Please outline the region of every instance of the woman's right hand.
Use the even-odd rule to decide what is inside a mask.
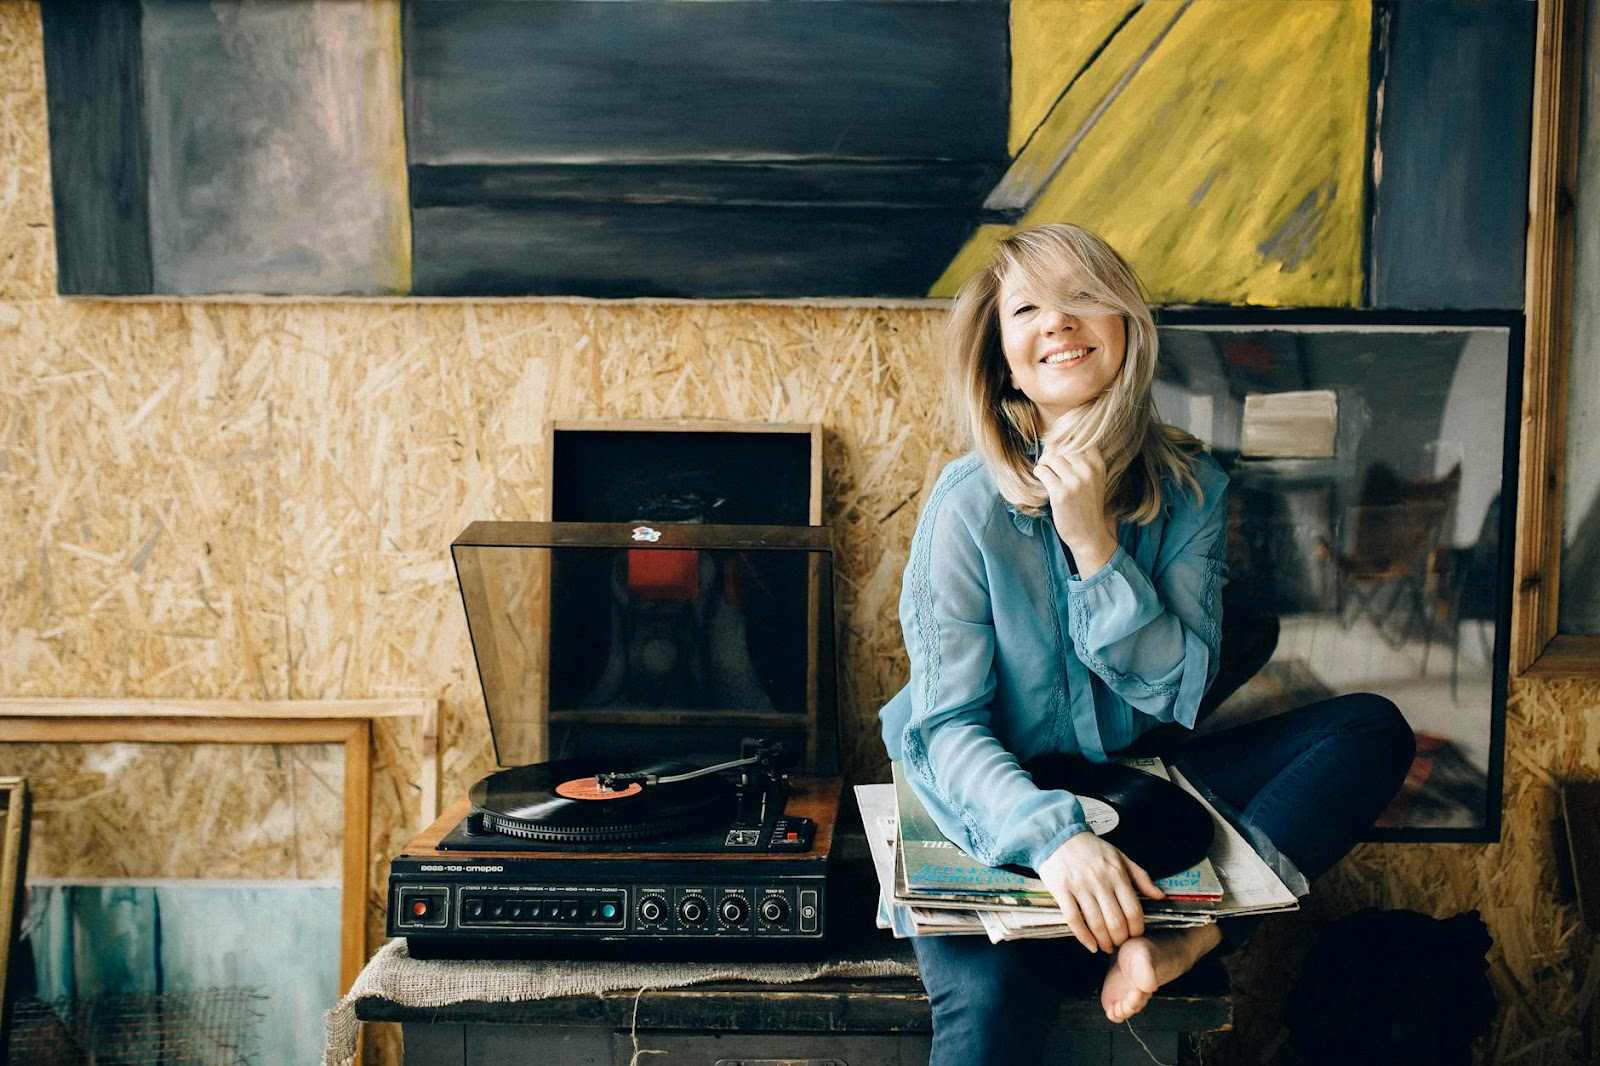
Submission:
[[[1039,865],[1037,872],[1065,916],[1074,936],[1091,952],[1098,950],[1110,953],[1127,940],[1144,934],[1144,917],[1139,895],[1158,900],[1166,896],[1145,871],[1113,845],[1086,830],[1069,838]]]

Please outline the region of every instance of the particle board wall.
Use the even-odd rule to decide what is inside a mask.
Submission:
[[[159,303],[59,302],[55,297],[39,13],[35,3],[0,2],[0,544],[0,691],[8,695],[272,698],[441,697],[446,799],[492,767],[485,720],[448,555],[448,543],[472,519],[530,519],[541,513],[544,427],[553,418],[706,418],[815,422],[825,425],[825,519],[836,528],[845,766],[857,781],[883,774],[873,714],[906,677],[895,611],[909,537],[927,486],[954,450],[955,432],[940,410],[936,310],[907,308],[489,302]],[[1526,1063],[1574,1062],[1595,941],[1578,929],[1576,908],[1558,901],[1550,826],[1559,776],[1600,773],[1600,689],[1567,681],[1514,682],[1508,723],[1505,834],[1498,846],[1366,846],[1319,889],[1312,911],[1324,917],[1373,903],[1439,913],[1482,909],[1496,940],[1493,975],[1504,1009],[1493,1041],[1498,1060],[1520,1051]],[[213,783],[183,806],[193,830],[238,802],[240,781],[267,788],[270,759],[199,749],[192,764],[129,775],[36,752],[29,761],[59,798],[101,787],[85,774],[147,780],[146,802],[170,804],[166,780]],[[373,805],[373,869],[408,840],[418,820],[420,735],[413,724],[377,723]],[[1274,1007],[1289,976],[1291,934],[1254,944],[1238,969],[1247,997],[1229,1056],[1251,1062],[1276,1037]],[[276,783],[285,804],[336,829],[295,832],[268,824],[249,839],[252,853],[304,846],[307,865],[335,861],[338,815]],[[125,864],[41,847],[35,849],[34,876],[113,875]],[[371,944],[381,936],[382,899],[369,907]],[[159,855],[137,860],[178,874]],[[394,1045],[379,1039],[371,1055],[386,1058]]]

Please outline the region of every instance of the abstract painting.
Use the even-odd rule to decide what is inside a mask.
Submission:
[[[1077,221],[1126,251],[1160,305],[1464,309],[1519,309],[1532,90],[1534,5],[1514,0],[1409,4],[1383,0],[859,0],[379,0],[372,2],[45,0],[43,12],[61,294],[245,294],[739,298],[919,298],[952,294],[1000,233],[1040,221]]]

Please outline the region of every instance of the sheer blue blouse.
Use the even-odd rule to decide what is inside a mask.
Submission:
[[[1078,799],[1065,792],[1039,790],[1018,763],[1041,753],[1065,752],[1104,762],[1158,723],[1175,722],[1192,729],[1202,696],[1215,676],[1220,639],[1220,590],[1225,580],[1226,474],[1207,454],[1193,460],[1201,495],[1164,481],[1162,513],[1149,525],[1119,524],[1119,547],[1104,567],[1092,574],[1073,576],[1050,519],[1023,515],[1004,500],[982,459],[971,453],[945,467],[919,519],[903,583],[899,612],[911,668],[910,681],[879,713],[886,747],[944,833],[976,859],[991,865],[1014,863],[1035,867],[1069,837],[1088,828]]]

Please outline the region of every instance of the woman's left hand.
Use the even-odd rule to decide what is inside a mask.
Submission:
[[[1140,896],[1159,900],[1166,896],[1144,869],[1125,856],[1118,848],[1087,830],[1070,837],[1038,865],[1037,872],[1062,911],[1074,936],[1090,951],[1113,952],[1127,940],[1144,935],[1145,925]]]
[[[1080,577],[1089,577],[1108,562],[1118,546],[1113,520],[1106,514],[1106,466],[1099,449],[1091,447],[1080,453],[1046,453],[1034,468],[1050,499],[1053,522],[1058,535],[1071,551]]]

